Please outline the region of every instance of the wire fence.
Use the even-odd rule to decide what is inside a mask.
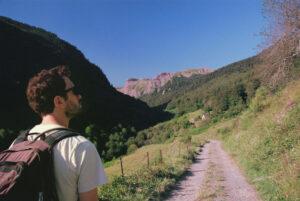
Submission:
[[[166,147],[165,149],[159,149],[159,151],[153,152],[152,151],[152,155],[149,151],[147,151],[145,157],[140,161],[143,162],[146,158],[147,163],[146,164],[148,169],[151,169],[152,165],[155,165],[157,162],[160,163],[164,162],[165,158],[169,155],[172,155],[174,158],[177,154],[177,157],[179,157],[183,154],[189,152],[191,145],[191,144],[189,141],[186,145],[185,143],[184,146],[178,145],[180,146],[176,146],[176,144],[171,145],[170,147]],[[121,175],[124,176],[125,174],[124,166],[124,162],[122,159],[122,157],[120,157],[120,167]]]

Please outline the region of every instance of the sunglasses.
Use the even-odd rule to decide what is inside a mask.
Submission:
[[[80,94],[79,89],[78,91],[78,87],[74,86],[70,88],[65,90],[65,93],[69,93],[67,92],[71,91],[76,95]]]

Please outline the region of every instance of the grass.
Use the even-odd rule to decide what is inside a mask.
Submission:
[[[191,139],[193,149],[206,141],[210,139],[217,139],[223,141],[223,147],[235,160],[246,177],[247,181],[255,187],[263,201],[300,201],[300,134],[300,81],[295,81],[285,88],[276,93],[266,97],[265,101],[269,103],[264,105],[261,111],[255,111],[247,110],[237,117],[212,124],[209,127],[204,125],[198,128],[188,128],[184,130],[180,125],[173,131],[177,133],[185,132]],[[191,162],[193,153],[187,153],[186,146],[181,140],[181,134],[175,134],[173,139],[164,144],[154,144],[143,147],[137,150],[133,154],[122,157],[125,174],[124,178],[121,175],[119,159],[106,164],[105,169],[110,181],[109,184],[102,186],[99,191],[100,200],[161,200],[163,194],[171,188],[184,172]],[[201,189],[199,195],[198,200],[213,200],[216,196],[223,195],[225,190],[222,185],[215,186],[211,181],[221,182],[225,179],[218,170],[214,174],[211,170],[207,173],[206,187]],[[169,121],[170,126],[173,126],[188,119],[188,115]],[[146,152],[150,152],[151,165],[151,169],[147,168]],[[159,162],[159,153],[161,149],[163,156],[163,163]],[[210,169],[215,169],[214,165],[210,163]],[[197,116],[199,111],[190,115]],[[158,131],[164,126],[163,125],[156,130]]]
[[[125,174],[125,175],[129,175],[139,169],[147,165],[147,153],[148,151],[151,159],[158,154],[160,150],[163,150],[177,143],[175,142],[171,144],[155,144],[141,147],[132,154],[122,157],[122,161]],[[115,162],[110,166],[106,168],[105,169],[106,174],[110,180],[117,176],[120,176],[121,174],[120,164],[120,160],[115,160]]]
[[[264,108],[261,112],[255,112],[247,111],[238,117],[216,125],[206,131],[206,138],[215,138],[223,141],[223,146],[237,162],[244,173],[249,183],[253,185],[259,193],[260,197],[264,200],[295,201],[300,200],[300,126],[300,80],[292,83],[284,89],[273,95],[268,97],[269,105]],[[193,136],[193,140],[202,137],[201,136]]]
[[[206,200],[211,201],[215,200],[213,199],[217,197],[217,196],[215,192],[216,191],[214,191],[209,188],[204,188],[200,190],[198,196],[197,201]]]
[[[209,129],[210,127],[210,125],[205,125],[203,126],[202,126],[198,128],[191,128],[188,132],[189,135],[195,135],[198,134],[196,135],[203,133]]]
[[[121,176],[120,162],[117,160],[110,166],[104,169],[109,179],[109,183],[100,187],[98,192],[99,200],[119,200],[117,201],[133,200],[137,201],[142,200],[161,200],[163,196],[175,183],[185,171],[192,162],[197,152],[197,146],[199,146],[200,141],[194,142],[190,145],[188,151],[186,144],[181,143],[181,139],[178,139],[173,142],[166,144],[156,144],[145,146],[137,150],[132,154],[123,157],[122,159],[125,175]],[[150,168],[147,167],[147,151],[150,156]],[[162,154],[162,160],[160,159]]]
[[[193,119],[197,120],[202,118],[202,116],[204,113],[205,112],[201,109],[197,110],[193,112],[189,113],[188,114],[189,119],[193,118]]]
[[[207,172],[205,176],[204,184],[199,191],[196,201],[213,201],[217,198],[221,199],[220,198],[225,196],[226,195],[225,188],[220,182],[224,181],[223,171],[217,169],[216,166],[217,165],[213,162],[209,161],[208,164],[208,168]]]

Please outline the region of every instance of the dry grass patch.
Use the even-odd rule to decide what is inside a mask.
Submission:
[[[225,180],[222,171],[217,169],[217,165],[214,162],[210,161],[208,163],[208,168],[207,172],[205,176],[204,185],[200,190],[197,197],[196,201],[212,201],[218,198],[226,196],[225,187],[221,184],[219,183]]]

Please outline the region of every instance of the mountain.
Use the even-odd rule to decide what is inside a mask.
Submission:
[[[161,106],[167,110],[179,115],[201,109],[209,113],[213,116],[220,118],[234,116],[247,108],[249,103],[254,96],[256,91],[259,87],[264,86],[273,92],[283,87],[289,82],[299,78],[300,70],[300,47],[299,42],[300,36],[300,32],[298,32],[283,38],[273,45],[255,56],[236,62],[218,69],[211,73],[199,76],[195,75],[188,78],[179,77],[174,79],[161,87],[160,91],[156,91],[144,95],[138,98],[144,101],[150,106],[155,107]]]
[[[40,118],[32,111],[27,102],[25,92],[28,80],[43,69],[48,69],[58,65],[68,65],[72,73],[71,79],[76,83],[83,97],[83,106],[85,110],[81,116],[71,121],[70,126],[83,131],[87,125],[94,124],[101,125],[101,128],[109,128],[122,123],[123,127],[131,126],[140,129],[147,127],[156,123],[166,116],[166,113],[150,108],[143,102],[134,98],[125,95],[117,91],[110,83],[99,67],[88,61],[80,51],[72,45],[60,39],[54,34],[39,28],[24,24],[5,17],[0,17],[0,88],[1,92],[0,107],[1,114],[0,119],[0,128],[18,130],[28,128],[39,122]]]
[[[151,93],[155,91],[161,91],[162,86],[163,86],[169,81],[176,77],[191,77],[192,75],[199,74],[205,74],[213,72],[213,70],[208,68],[201,68],[197,69],[191,69],[185,70],[181,72],[171,73],[161,73],[156,76],[152,79],[142,79],[144,78],[139,79],[131,78],[127,79],[126,84],[124,87],[117,87],[117,90],[123,93],[137,98],[143,95]]]

